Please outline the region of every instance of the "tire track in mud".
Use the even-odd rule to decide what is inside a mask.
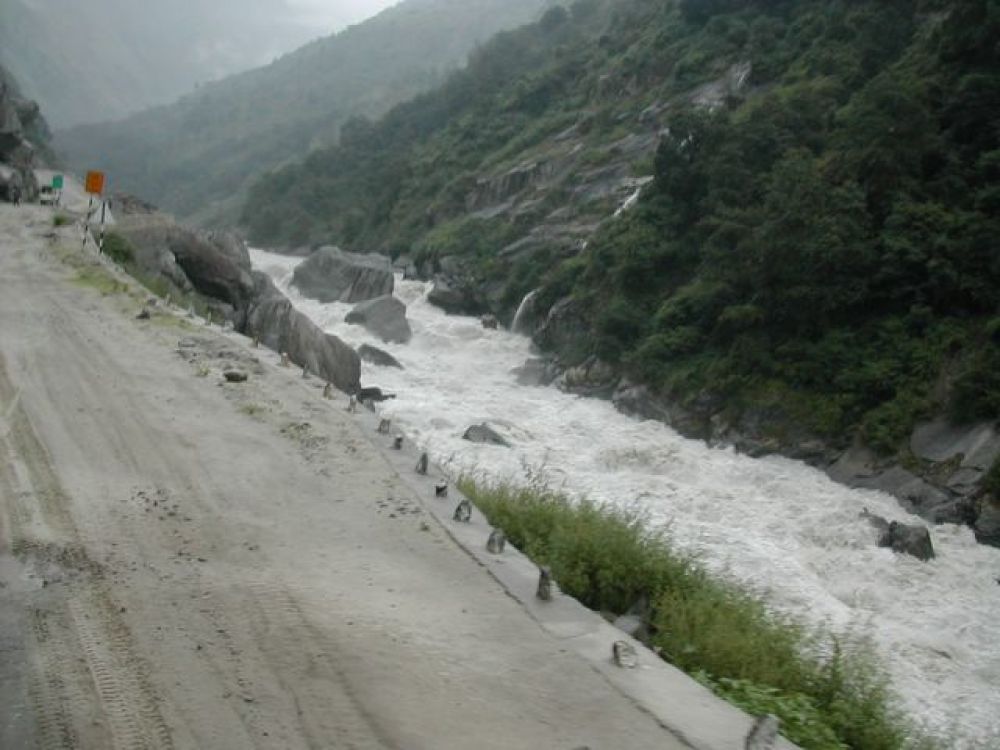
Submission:
[[[285,690],[292,696],[298,713],[302,731],[311,748],[343,748],[351,750],[392,750],[395,746],[365,710],[354,694],[340,664],[344,663],[342,651],[334,641],[312,625],[291,593],[283,586],[261,582],[250,584],[248,597],[245,603],[246,613],[252,625],[258,647],[265,656]]]
[[[169,730],[158,711],[155,699],[133,654],[130,635],[123,623],[112,615],[112,606],[102,592],[72,600],[69,606],[71,619],[94,684],[104,709],[114,747],[141,750],[153,750],[172,747]]]
[[[37,435],[22,403],[9,401],[15,392],[0,354],[0,407],[6,406],[3,425],[7,432],[0,440],[0,492],[8,515],[11,551],[26,564],[42,572],[57,569],[74,578],[72,588],[58,594],[50,589],[47,604],[32,611],[28,647],[32,657],[29,691],[41,750],[65,750],[91,747],[136,750],[168,750],[173,747],[169,729],[159,712],[142,663],[135,657],[130,634],[103,582],[104,567],[88,558],[70,511],[71,500],[55,473],[48,452]],[[101,717],[111,736],[95,729],[95,717]]]

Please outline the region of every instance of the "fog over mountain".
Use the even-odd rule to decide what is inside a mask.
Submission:
[[[69,167],[81,171],[98,165],[110,175],[116,189],[136,194],[187,219],[211,226],[235,223],[249,183],[276,166],[302,158],[313,148],[336,142],[341,125],[353,117],[378,117],[394,105],[434,86],[450,71],[463,65],[470,52],[498,32],[537,19],[553,0],[405,0],[352,27],[313,41],[267,65],[205,85],[170,104],[140,112],[115,122],[91,124],[57,130],[55,145]],[[321,13],[317,0],[290,0],[298,13]],[[356,0],[354,6],[344,6],[345,12],[362,7]]]
[[[115,119],[150,106],[166,103],[202,84],[265,63],[314,39],[355,23],[392,4],[392,0],[229,0],[174,0],[169,3],[136,2],[132,0],[0,0],[0,62],[17,77],[26,95],[39,101],[54,127]]]

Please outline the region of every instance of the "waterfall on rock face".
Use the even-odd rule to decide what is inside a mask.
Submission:
[[[324,329],[356,347],[366,343],[389,351],[406,370],[363,363],[363,381],[397,394],[397,399],[378,405],[379,414],[453,476],[468,473],[488,479],[529,482],[543,476],[550,486],[612,505],[641,508],[652,528],[666,528],[675,545],[697,555],[710,570],[757,591],[766,591],[774,608],[855,636],[867,636],[888,668],[907,711],[947,739],[948,750],[992,747],[1000,722],[1000,595],[1000,549],[978,545],[968,527],[938,524],[930,529],[937,558],[927,563],[877,547],[878,533],[861,514],[864,509],[895,521],[922,524],[888,494],[843,487],[804,463],[776,457],[757,459],[683,438],[659,421],[631,419],[617,412],[608,401],[571,395],[550,387],[520,386],[512,370],[533,356],[531,340],[512,331],[485,330],[477,318],[445,314],[427,301],[428,283],[398,278],[394,294],[405,303],[413,337],[407,345],[385,344],[362,327],[344,322],[351,305],[307,300],[289,284],[298,259],[253,250],[253,267],[268,274],[299,310]],[[485,422],[498,432],[511,447],[473,443],[461,437],[470,426]]]
[[[524,297],[515,314],[511,327],[512,333],[522,333],[526,317],[531,311],[533,303],[540,291],[537,289],[530,292]]]

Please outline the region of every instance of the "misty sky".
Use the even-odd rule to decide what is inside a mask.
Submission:
[[[319,32],[329,32],[370,17],[388,6],[395,4],[399,0],[286,0],[289,5],[293,7],[302,21]]]

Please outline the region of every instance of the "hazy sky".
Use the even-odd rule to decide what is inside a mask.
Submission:
[[[318,31],[331,31],[362,20],[375,14],[388,6],[395,4],[399,0],[286,0],[297,12],[302,20]]]

